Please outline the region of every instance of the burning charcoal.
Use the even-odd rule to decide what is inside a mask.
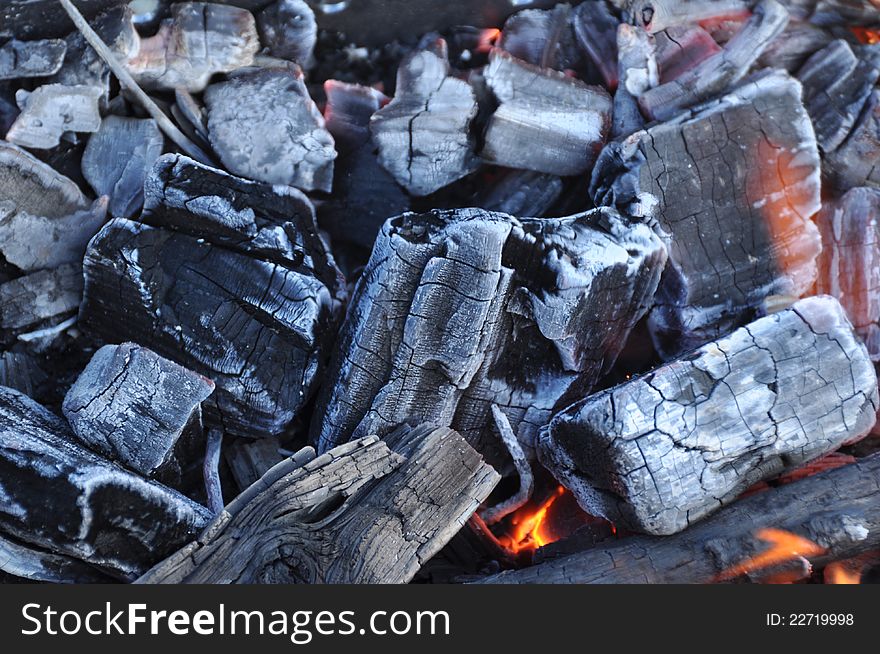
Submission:
[[[35,77],[42,77],[55,74],[62,65],[66,50],[66,43],[62,40],[54,40],[24,41],[10,40],[0,48],[0,80]]]
[[[853,127],[880,76],[880,46],[860,46],[856,52],[843,40],[837,40],[810,57],[797,74],[804,87],[804,103],[814,124],[817,141],[823,152],[830,152],[839,147]]]
[[[81,270],[79,264],[63,264],[51,270],[44,270],[33,272],[13,280],[0,284],[0,341],[39,331],[58,324],[75,315],[81,299],[83,286]]]
[[[560,197],[563,191],[563,180],[557,176],[526,170],[510,170],[504,172],[499,182],[485,188],[476,205],[487,210],[518,216],[537,217],[545,215]]]
[[[90,138],[82,159],[83,174],[97,194],[109,196],[109,213],[115,217],[132,217],[139,212],[143,204],[143,187],[147,172],[162,152],[164,140],[154,120],[109,116],[103,119],[100,129]]]
[[[751,17],[721,51],[701,62],[675,79],[648,90],[638,99],[644,112],[653,119],[665,120],[700,101],[711,98],[742,79],[766,47],[782,33],[789,19],[787,10],[776,0],[760,0]]]
[[[373,138],[379,149],[379,161],[410,194],[418,196],[427,195],[463,177],[474,170],[478,165],[469,133],[470,126],[478,111],[475,93],[468,83],[450,76],[445,43],[441,42],[440,55],[430,50],[417,52],[401,63],[397,77],[397,91],[393,100],[373,116],[371,123]]]
[[[874,90],[869,97],[861,114],[847,138],[836,150],[826,153],[823,163],[823,170],[833,186],[842,191],[861,186],[880,187],[880,91]]]
[[[135,344],[127,343],[117,346],[107,345],[99,349],[64,398],[63,411],[77,439],[89,449],[148,477],[154,476],[163,467],[170,463],[176,445],[190,423],[201,419],[200,405],[215,389],[212,381]]]
[[[827,296],[803,299],[786,310],[759,320],[695,351],[684,359],[667,364],[645,376],[587,398],[555,416],[539,439],[540,460],[574,494],[585,511],[638,531],[659,535],[677,532],[734,499],[754,483],[789,470],[865,435],[873,426],[880,401],[875,371],[864,347],[857,339],[840,303]]]
[[[630,135],[644,126],[644,119],[638,105],[637,98],[659,83],[655,46],[655,42],[645,30],[622,23],[618,29],[617,40],[619,85],[615,93],[612,116],[613,120],[611,135],[613,139],[619,139]]]
[[[0,531],[27,545],[49,552],[82,560],[117,578],[128,579],[138,574],[191,539],[206,525],[211,515],[206,509],[168,488],[120,468],[80,446],[65,423],[40,405],[15,390],[0,388],[0,495]]]
[[[720,52],[721,48],[712,37],[704,28],[694,25],[671,27],[654,35],[657,53],[657,64],[662,82],[666,83],[679,77],[714,55]]]
[[[791,73],[797,72],[810,56],[828,45],[834,40],[830,32],[817,26],[802,22],[791,22],[780,37],[770,43],[759,58],[757,63],[761,67],[769,67],[782,68]]]
[[[747,16],[754,0],[624,0],[625,16],[632,23],[654,33],[676,26],[723,18]]]
[[[574,9],[573,23],[578,45],[589,57],[593,64],[599,71],[607,87],[612,90],[616,88],[618,83],[618,69],[616,65],[618,58],[616,35],[620,22],[611,12],[605,0],[591,0],[580,4]]]
[[[149,89],[174,89],[181,87],[194,93],[204,90],[210,79],[215,73],[225,73],[251,65],[260,45],[253,15],[247,10],[215,3],[190,2],[171,4],[172,17],[164,22],[155,36],[142,40],[138,53],[127,62],[128,69],[140,85]]]
[[[816,218],[822,237],[823,248],[819,260],[819,272],[816,283],[816,292],[829,294],[839,299],[874,361],[880,361],[880,249],[880,190],[869,188],[854,188],[837,201],[826,205]]]
[[[209,86],[204,95],[208,113],[208,126],[211,144],[228,170],[242,176],[275,184],[291,185],[307,191],[318,190],[329,192],[332,186],[333,162],[336,157],[333,138],[325,128],[324,120],[308,93],[300,69],[267,69],[238,75],[228,81]]]
[[[490,461],[503,461],[507,455],[494,430],[490,405],[499,404],[527,452],[531,452],[537,428],[570,398],[586,392],[613,362],[629,331],[649,307],[666,255],[660,239],[644,224],[627,225],[613,209],[550,220],[516,218],[475,209],[401,215],[384,223],[369,262],[358,283],[316,411],[312,434],[320,452],[362,435],[384,435],[410,419],[454,427]]]
[[[21,112],[6,134],[6,140],[24,147],[36,149],[49,149],[58,146],[62,135],[66,132],[97,132],[101,123],[98,101],[101,95],[100,89],[90,86],[68,86],[53,84],[39,87],[31,93],[20,91],[16,96]]]
[[[81,262],[87,243],[105,221],[107,204],[105,198],[90,204],[73,181],[61,175],[25,151],[0,141],[0,253],[6,261],[25,271],[56,267],[62,263]]]
[[[834,26],[862,26],[875,27],[880,25],[880,7],[872,0],[865,2],[849,0],[786,0],[794,14],[803,20],[808,20],[817,25]]]
[[[819,159],[811,124],[800,101],[800,84],[782,71],[773,71],[751,79],[736,91],[689,114],[651,127],[607,148],[593,175],[593,194],[598,204],[613,204],[630,212],[640,211],[646,192],[659,198],[658,217],[661,228],[671,236],[668,264],[651,317],[652,336],[660,354],[667,359],[714,339],[751,320],[769,296],[799,297],[809,290],[815,279],[820,240],[816,227],[809,218],[820,209]]]
[[[572,26],[572,13],[570,5],[561,4],[550,10],[528,9],[518,12],[510,17],[504,24],[497,46],[517,58],[543,68],[549,67],[559,70],[576,67],[580,57],[575,44],[574,32]]]
[[[555,71],[538,68],[517,60],[497,48],[491,54],[484,76],[500,105],[489,120],[481,156],[488,161],[505,167],[527,169],[562,176],[582,174],[590,168],[606,138],[611,122],[611,99],[607,92],[597,87],[591,87]]]
[[[313,52],[317,39],[317,25],[313,11],[305,0],[278,0],[257,15],[257,25],[262,43],[272,56],[289,60],[298,63],[303,69],[310,69],[314,64]]]

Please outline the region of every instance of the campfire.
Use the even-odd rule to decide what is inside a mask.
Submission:
[[[0,6],[0,581],[184,583],[865,583],[880,572],[880,393],[880,3],[843,0],[594,0],[572,1],[450,0],[441,12],[433,2],[264,0],[240,2],[37,0]]]

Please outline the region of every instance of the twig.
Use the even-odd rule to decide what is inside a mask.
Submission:
[[[506,415],[502,412],[498,406],[493,404],[492,411],[494,420],[503,442],[511,456],[520,480],[520,487],[515,494],[503,501],[481,512],[480,516],[486,524],[494,524],[526,503],[532,495],[534,484],[533,474],[528,460],[523,451]]]
[[[203,470],[208,507],[215,515],[221,512],[224,507],[221,484],[218,470],[222,440],[222,432],[212,428],[207,435],[207,444]]]

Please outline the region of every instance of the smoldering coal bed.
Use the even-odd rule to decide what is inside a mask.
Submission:
[[[880,565],[880,452],[876,363],[880,358],[880,90],[880,7],[841,0],[588,0],[573,2],[312,0],[205,2],[41,0],[0,7],[0,578],[4,581],[187,583],[392,582],[564,583],[858,582]]]

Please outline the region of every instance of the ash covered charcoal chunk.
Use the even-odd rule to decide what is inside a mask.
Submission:
[[[880,187],[880,91],[874,90],[870,95],[854,127],[841,145],[833,151],[825,153],[823,161],[823,171],[831,186],[842,192],[860,186]]]
[[[55,39],[32,41],[20,41],[12,39],[0,47],[0,80],[6,80],[35,77],[43,77],[55,74],[60,68],[64,60],[66,49],[66,44],[63,40]]]
[[[652,33],[659,32],[668,28],[718,19],[747,17],[754,0],[623,0],[618,4],[622,4],[625,19],[632,24],[643,28]]]
[[[875,370],[839,303],[829,296],[802,299],[787,310],[758,320],[644,376],[580,401],[554,417],[539,439],[539,458],[575,496],[586,511],[638,531],[659,535],[674,534],[736,498],[752,484],[794,468],[865,435],[873,427],[879,402]]]
[[[812,126],[801,102],[801,84],[782,71],[772,71],[750,79],[732,93],[667,122],[654,125],[606,148],[593,176],[593,195],[597,202],[613,204],[633,213],[643,201],[641,194],[646,192],[658,198],[657,217],[660,228],[669,235],[669,260],[651,316],[652,338],[665,359],[713,340],[752,319],[773,296],[796,298],[808,292],[816,277],[816,258],[821,246],[818,230],[810,218],[820,209],[820,163]]]
[[[490,118],[486,130],[481,157],[495,164],[511,168],[527,169],[562,176],[582,174],[589,169],[606,139],[611,123],[612,101],[605,89],[589,86],[555,71],[537,68],[519,60],[496,48],[490,55],[490,62],[484,73],[485,81],[500,104]]]
[[[506,455],[492,428],[491,404],[499,404],[526,450],[531,453],[537,428],[570,398],[588,390],[613,362],[631,328],[649,307],[667,254],[661,241],[645,224],[631,224],[609,209],[553,220],[525,219],[474,209],[403,215],[385,222],[371,258],[357,285],[316,410],[312,436],[321,451],[365,434],[385,435],[402,423],[412,420],[454,427],[492,463],[503,462]]]
[[[313,51],[317,40],[318,29],[314,13],[306,0],[277,0],[257,14],[256,21],[262,45],[266,47],[272,56],[290,60],[297,63],[305,69],[311,68],[315,63]]]
[[[68,426],[45,408],[13,389],[0,388],[0,499],[0,532],[26,545],[48,553],[79,559],[118,579],[131,579],[190,540],[206,526],[211,516],[207,509],[166,487],[124,470],[78,444]]]
[[[319,190],[329,192],[332,186],[334,160],[336,156],[333,138],[326,129],[323,117],[310,97],[299,67],[286,69],[266,69],[240,74],[226,81],[210,85],[204,95],[208,116],[208,127],[211,144],[226,168],[234,174],[274,184],[291,185],[306,191]]]
[[[561,4],[549,10],[527,9],[517,12],[505,21],[497,46],[517,58],[540,67],[548,67],[558,70],[577,67],[581,54],[576,43],[571,5]]]
[[[708,31],[698,25],[684,25],[669,28],[653,35],[657,53],[657,64],[661,82],[666,83],[676,79],[695,67],[705,60],[721,51],[720,47]]]
[[[61,265],[49,270],[41,270],[29,273],[0,285],[0,342],[12,342],[16,339],[27,339],[29,334],[36,336],[42,331],[55,327],[69,326],[76,314],[82,295],[83,283],[80,265],[70,263]]]
[[[435,50],[421,50],[403,61],[398,69],[396,92],[392,101],[374,114],[371,120],[371,131],[379,152],[379,161],[411,195],[419,196],[427,195],[465,176],[477,168],[478,162],[470,133],[471,123],[477,114],[478,108],[475,93],[468,83],[451,76],[445,42],[440,41]]]
[[[24,147],[35,149],[50,149],[58,146],[64,132],[96,132],[100,127],[101,119],[98,103],[102,92],[97,87],[83,85],[69,86],[51,84],[39,87],[31,93],[20,90],[15,96],[21,112],[9,129],[5,137],[8,141]]]
[[[616,35],[620,22],[605,0],[591,1],[579,3],[572,13],[572,22],[577,44],[599,72],[605,84],[609,89],[614,90],[618,83],[618,70],[617,66],[618,56]]]
[[[212,381],[154,353],[148,349],[132,343],[106,345],[98,350],[64,398],[62,410],[78,440],[89,449],[148,477],[153,476],[172,459],[174,450],[187,427],[194,421],[200,421],[200,405],[215,389]]]

